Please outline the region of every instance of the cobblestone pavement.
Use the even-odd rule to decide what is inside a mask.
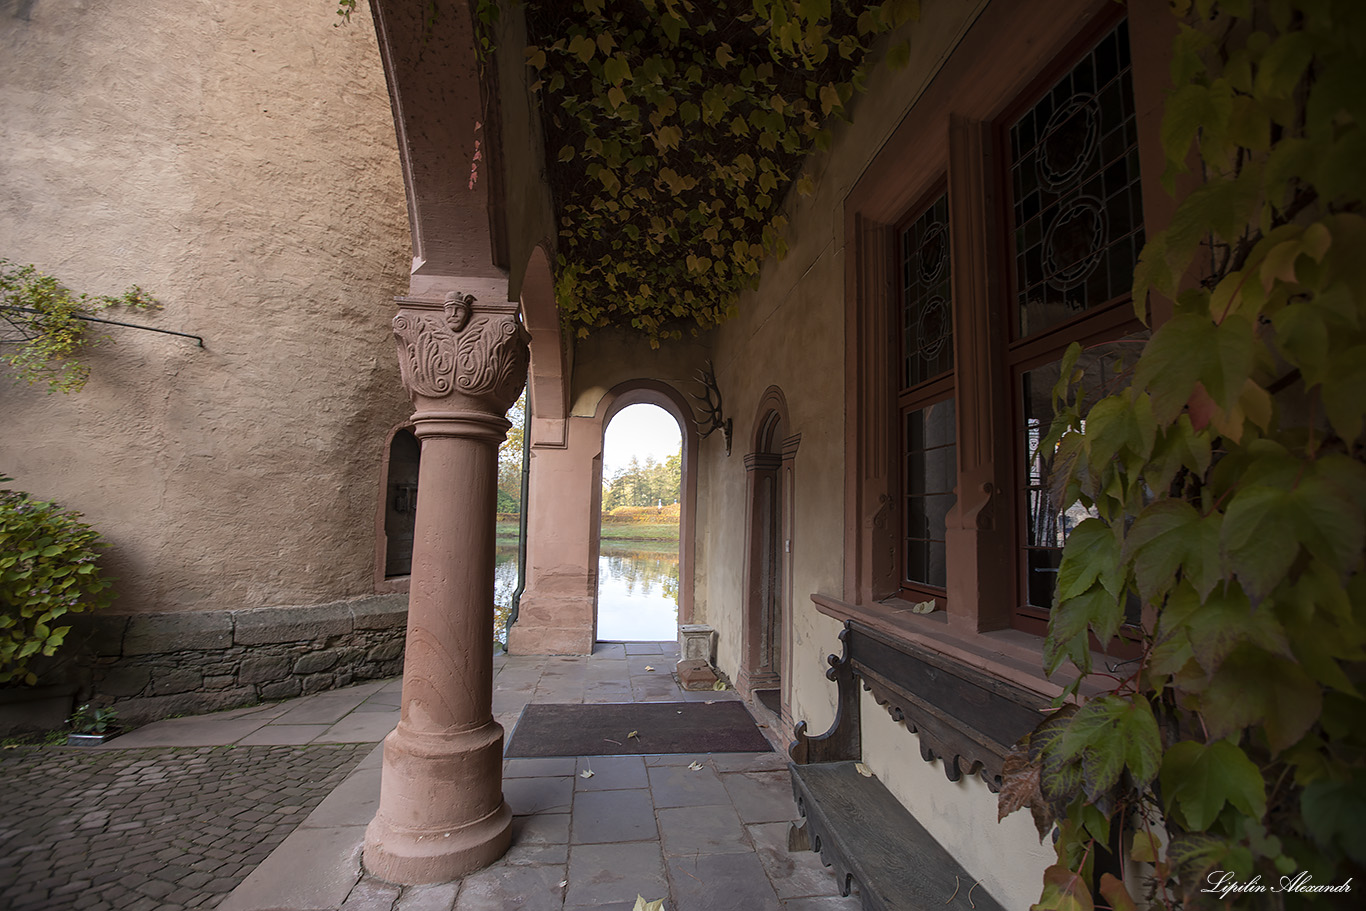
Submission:
[[[176,911],[188,908],[214,908],[295,829],[373,747],[372,743],[302,746],[252,746],[91,750],[52,747],[8,749],[0,755],[0,905],[9,911]]]

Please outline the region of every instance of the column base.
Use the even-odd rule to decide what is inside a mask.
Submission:
[[[477,730],[451,735],[412,732],[401,725],[386,738],[379,812],[367,827],[363,860],[366,870],[385,881],[409,885],[448,882],[494,863],[510,846],[512,813],[501,793],[502,727],[492,721]]]

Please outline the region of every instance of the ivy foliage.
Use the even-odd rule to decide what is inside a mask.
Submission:
[[[1354,0],[1278,0],[1270,2],[1183,0],[1173,4],[1181,18],[1161,136],[1168,189],[1186,186],[1169,227],[1147,243],[1135,278],[1134,299],[1141,318],[1149,298],[1170,301],[1171,315],[1148,340],[1126,389],[1083,411],[1073,372],[1080,350],[1069,350],[1055,398],[1057,417],[1041,451],[1056,451],[1054,488],[1093,511],[1066,542],[1044,654],[1049,674],[1069,661],[1084,675],[1092,673],[1091,637],[1109,642],[1122,627],[1128,595],[1143,602],[1142,626],[1127,628],[1140,657],[1111,669],[1109,691],[1054,713],[1011,756],[1001,795],[1002,814],[1028,805],[1043,835],[1057,825],[1057,862],[1047,870],[1038,909],[1135,908],[1135,897],[1106,865],[1146,864],[1148,897],[1161,907],[1203,907],[1227,900],[1214,886],[1259,883],[1264,889],[1237,893],[1239,907],[1301,907],[1325,898],[1313,888],[1361,880],[1366,866],[1366,444],[1366,168],[1366,6]],[[1125,832],[1121,855],[1103,863],[1112,835]]]
[[[96,531],[79,521],[79,516],[52,503],[32,499],[27,493],[0,488],[0,684],[37,684],[38,678],[29,665],[36,656],[52,657],[62,645],[71,626],[58,623],[64,615],[106,607],[111,601],[110,582],[102,577],[97,562],[98,548],[103,546]],[[0,476],[0,485],[11,480]]]
[[[72,293],[55,278],[39,271],[33,265],[19,266],[0,259],[0,320],[8,331],[0,336],[0,343],[15,350],[0,355],[0,360],[9,365],[19,378],[30,384],[45,383],[49,393],[58,391],[66,393],[81,391],[89,376],[89,366],[81,360],[81,354],[93,340],[87,323],[80,319],[114,306],[124,306],[142,310],[159,309],[161,304],[136,285],[117,297]]]
[[[824,0],[751,0],[696,5],[688,0],[527,0],[528,63],[537,73],[559,232],[556,293],[563,320],[580,338],[599,326],[628,325],[642,331],[652,344],[709,328],[732,313],[739,293],[755,284],[764,257],[784,255],[782,200],[794,181],[799,192],[811,193],[811,178],[798,176],[805,155],[830,145],[829,120],[846,116],[874,61],[871,51],[878,37],[918,15],[916,0],[865,3]],[[910,51],[904,42],[886,52],[891,63],[904,63]]]

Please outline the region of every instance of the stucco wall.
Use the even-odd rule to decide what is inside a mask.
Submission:
[[[389,322],[410,258],[404,197],[387,94],[369,16],[339,28],[331,6],[306,0],[218,3],[205,0],[21,0],[0,4],[0,258],[35,264],[78,290],[114,294],[136,282],[165,303],[163,312],[128,316],[129,320],[204,336],[205,348],[183,339],[115,328],[89,357],[93,375],[84,392],[64,397],[0,379],[0,468],[21,488],[83,512],[111,544],[106,563],[119,588],[115,611],[217,610],[330,601],[372,592],[377,485],[386,432],[411,412],[400,384]]]
[[[715,331],[714,354],[719,384],[735,422],[736,455],[726,460],[713,450],[703,451],[698,552],[698,618],[719,630],[718,667],[734,678],[741,663],[744,575],[746,490],[742,455],[752,450],[761,399],[770,385],[782,389],[790,413],[784,435],[801,434],[794,462],[791,616],[791,666],[783,671],[793,720],[807,720],[812,732],[823,732],[833,720],[835,689],[824,677],[827,654],[839,651],[839,622],[816,612],[809,598],[813,592],[839,596],[843,589],[845,533],[844,487],[846,414],[844,197],[986,4],[983,0],[943,0],[924,6],[920,22],[912,24],[912,64],[901,70],[879,69],[855,107],[853,123],[839,128],[831,151],[808,162],[816,188],[812,197],[789,196],[788,255],[765,265],[759,289],[741,299],[738,316]],[[995,824],[996,798],[981,780],[948,783],[939,767],[921,762],[915,737],[872,702],[863,711],[864,758],[877,776],[1005,907],[1024,907],[1034,900],[1051,852],[1039,848],[1031,824],[1015,819]]]

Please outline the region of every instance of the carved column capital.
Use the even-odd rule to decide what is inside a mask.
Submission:
[[[511,306],[482,305],[471,295],[449,292],[442,301],[399,298],[400,308],[392,323],[397,344],[402,382],[416,403],[425,410],[489,411],[501,417],[520,395],[526,379],[529,360],[529,337]],[[436,400],[453,399],[438,406]]]

